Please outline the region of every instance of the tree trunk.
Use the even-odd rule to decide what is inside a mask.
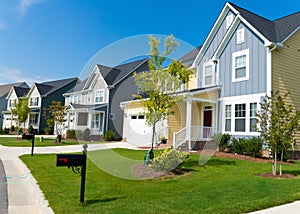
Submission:
[[[274,154],[272,166],[272,172],[273,176],[276,176],[276,171],[277,165],[276,167],[277,163],[276,165],[277,161],[277,149],[275,146],[274,150]]]
[[[283,156],[283,150],[282,148],[281,155],[280,168],[280,177],[282,174],[282,170]]]
[[[156,121],[153,125],[152,130],[153,134],[152,132],[152,143],[151,148],[153,151],[155,137],[156,123]]]

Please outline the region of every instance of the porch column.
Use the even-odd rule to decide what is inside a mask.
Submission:
[[[188,148],[189,150],[193,149],[191,147],[191,134],[192,128],[191,124],[192,120],[192,99],[189,97],[188,96],[186,103],[187,103],[186,112],[186,126],[187,130],[186,135],[187,133]]]

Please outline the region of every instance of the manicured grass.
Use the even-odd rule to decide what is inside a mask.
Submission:
[[[139,160],[142,164],[145,151],[134,151],[122,149],[115,149],[114,152],[108,151],[102,151],[88,152],[89,159],[87,165],[87,176],[85,202],[83,206],[79,204],[80,177],[66,167],[55,167],[55,155],[36,155],[32,157],[28,155],[20,157],[27,165],[38,182],[55,213],[244,213],[290,202],[300,199],[300,178],[284,179],[275,179],[256,176],[256,174],[270,171],[272,165],[265,163],[257,163],[232,159],[212,158],[203,166],[198,165],[199,156],[192,154],[184,166],[192,171],[188,174],[174,178],[143,180],[132,180],[115,177],[97,167],[101,164],[124,171],[123,174],[132,176],[130,162],[127,158]],[[293,174],[300,175],[300,163],[292,165],[284,165],[284,172]],[[116,153],[124,156],[124,161],[114,160]]]
[[[0,137],[0,144],[4,146],[21,147],[31,147],[32,143],[32,140],[23,140],[22,141],[21,136],[17,138],[15,137]],[[54,143],[55,141],[55,139],[45,138],[44,137],[43,142],[40,142],[40,137],[36,137],[35,140],[35,145],[36,147],[53,146],[58,146],[75,145],[80,143],[76,140],[70,140],[62,139],[62,143]],[[92,142],[94,143],[101,143],[99,142]],[[91,142],[87,142],[90,143],[92,143]]]

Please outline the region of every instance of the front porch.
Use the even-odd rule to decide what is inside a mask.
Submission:
[[[169,139],[173,143],[173,147],[176,149],[182,145],[186,143],[189,151],[193,148],[197,142],[202,142],[211,141],[213,136],[217,131],[217,120],[218,104],[217,100],[218,94],[218,88],[214,88],[211,90],[200,90],[193,93],[188,93],[185,100],[180,103],[174,108],[175,114],[169,117]]]

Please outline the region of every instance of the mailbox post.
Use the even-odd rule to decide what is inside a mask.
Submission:
[[[87,150],[87,144],[84,144],[83,146],[83,150],[82,155],[80,154],[57,154],[56,157],[56,166],[68,166],[69,169],[71,167],[73,172],[80,175],[81,177],[80,199],[80,202],[84,202],[85,189],[86,171]]]

